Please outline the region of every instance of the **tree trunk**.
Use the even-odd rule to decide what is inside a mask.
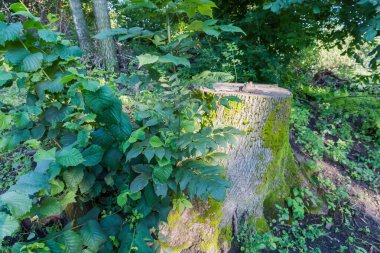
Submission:
[[[99,34],[100,33],[111,29],[110,21],[107,4],[107,0],[94,0],[94,6],[96,22]],[[116,71],[118,68],[118,63],[114,41],[112,37],[107,37],[106,39],[100,40],[100,48],[103,59],[105,64],[107,68],[114,68]]]
[[[76,31],[78,38],[80,46],[85,55],[90,55],[93,51],[93,45],[91,39],[90,39],[87,27],[84,17],[83,10],[82,12],[81,0],[70,0],[70,6],[75,26]]]
[[[237,144],[221,151],[226,152],[229,156],[224,165],[226,169],[226,175],[231,182],[231,186],[223,203],[212,202],[200,204],[195,203],[194,208],[187,210],[181,215],[173,211],[169,216],[168,223],[162,226],[162,233],[167,239],[163,246],[175,252],[225,252],[230,248],[233,235],[237,233],[242,222],[247,222],[259,232],[265,232],[268,228],[265,218],[273,215],[275,211],[275,204],[280,204],[293,187],[299,186],[301,178],[298,168],[294,162],[289,141],[289,120],[292,96],[290,92],[282,88],[272,85],[251,85],[249,90],[242,89],[244,84],[214,84],[215,90],[203,89],[203,100],[215,96],[237,96],[243,103],[230,102],[230,109],[220,105],[216,113],[210,118],[214,126],[231,126],[241,130],[246,134],[237,137]]]

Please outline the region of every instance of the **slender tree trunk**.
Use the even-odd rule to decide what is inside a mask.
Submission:
[[[84,17],[83,10],[82,12],[81,0],[70,0],[70,6],[78,38],[80,46],[85,55],[88,55],[93,52],[93,45],[91,39],[90,39],[87,27]]]
[[[161,232],[167,239],[162,248],[179,249],[179,252],[205,252],[209,253],[226,252],[230,249],[233,236],[238,233],[241,222],[247,222],[258,231],[264,232],[268,227],[265,217],[271,217],[274,213],[276,204],[280,204],[283,199],[290,194],[292,188],[299,186],[302,177],[294,160],[289,141],[289,120],[292,96],[290,92],[286,90],[273,85],[251,85],[249,90],[242,89],[244,84],[214,84],[215,90],[203,89],[205,99],[215,96],[237,96],[243,103],[230,102],[230,108],[219,106],[217,112],[210,117],[214,126],[230,126],[242,130],[245,134],[237,138],[237,144],[220,151],[227,153],[229,157],[224,164],[226,171],[226,175],[231,182],[231,186],[223,203],[212,201],[208,203],[193,203],[194,209],[187,209],[182,215],[172,211],[168,219],[168,223],[162,226]]]
[[[111,29],[109,14],[106,0],[93,0],[97,27],[99,32],[107,31]],[[115,45],[114,41],[112,37],[109,37],[100,41],[101,53],[104,59],[104,62],[107,68],[114,68],[116,71],[118,68],[118,62],[117,58]]]

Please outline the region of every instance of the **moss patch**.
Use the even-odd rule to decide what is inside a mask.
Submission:
[[[278,102],[274,109],[270,114],[266,123],[261,133],[261,137],[265,148],[269,148],[272,152],[272,159],[267,169],[262,177],[263,181],[256,192],[265,195],[264,204],[264,214],[268,217],[273,217],[276,210],[275,207],[276,204],[282,204],[284,198],[290,195],[291,189],[300,185],[300,180],[298,168],[294,161],[289,141],[289,119],[291,104],[291,98],[288,98],[284,105],[284,101]]]

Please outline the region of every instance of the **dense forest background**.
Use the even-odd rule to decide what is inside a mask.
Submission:
[[[276,84],[292,91],[293,99],[290,126],[290,140],[296,161],[307,182],[294,189],[262,220],[243,222],[238,231],[222,230],[219,237],[228,240],[236,252],[380,252],[380,104],[379,100],[380,88],[380,0],[345,1],[335,0],[277,0],[273,1],[193,0],[42,0],[4,1],[0,5],[0,160],[0,230],[1,252],[149,252],[180,249],[166,249],[158,230],[158,224],[166,219],[171,209],[182,213],[185,208],[193,208],[194,201],[223,201],[228,183],[218,162],[225,158],[216,147],[234,143],[234,137],[242,133],[229,127],[218,129],[208,124],[208,118],[217,105],[227,106],[237,101],[234,97],[209,99],[195,94],[200,86],[211,87],[215,82],[263,83]]]

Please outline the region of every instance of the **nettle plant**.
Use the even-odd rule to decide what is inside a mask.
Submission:
[[[193,98],[191,92],[182,85],[180,80],[174,77],[162,82],[160,94],[144,91],[135,98],[127,98],[133,111],[133,121],[123,110],[123,104],[115,94],[112,83],[92,78],[79,63],[80,49],[62,38],[61,34],[52,31],[29,12],[23,4],[17,3],[10,6],[9,18],[25,21],[5,22],[5,15],[0,15],[0,88],[5,89],[13,85],[27,89],[26,101],[17,107],[2,105],[0,114],[1,150],[11,150],[21,145],[29,145],[36,151],[33,157],[35,169],[23,175],[0,198],[0,241],[4,247],[12,247],[12,252],[83,252],[152,252],[156,246],[155,241],[160,221],[165,221],[173,204],[177,207],[179,203],[187,203],[187,199],[207,200],[211,198],[221,201],[229,184],[225,178],[223,169],[217,162],[226,156],[216,151],[219,146],[224,146],[233,141],[237,130],[232,128],[216,129],[202,125],[202,118],[209,108],[204,101]],[[74,212],[85,213],[80,218]]]

